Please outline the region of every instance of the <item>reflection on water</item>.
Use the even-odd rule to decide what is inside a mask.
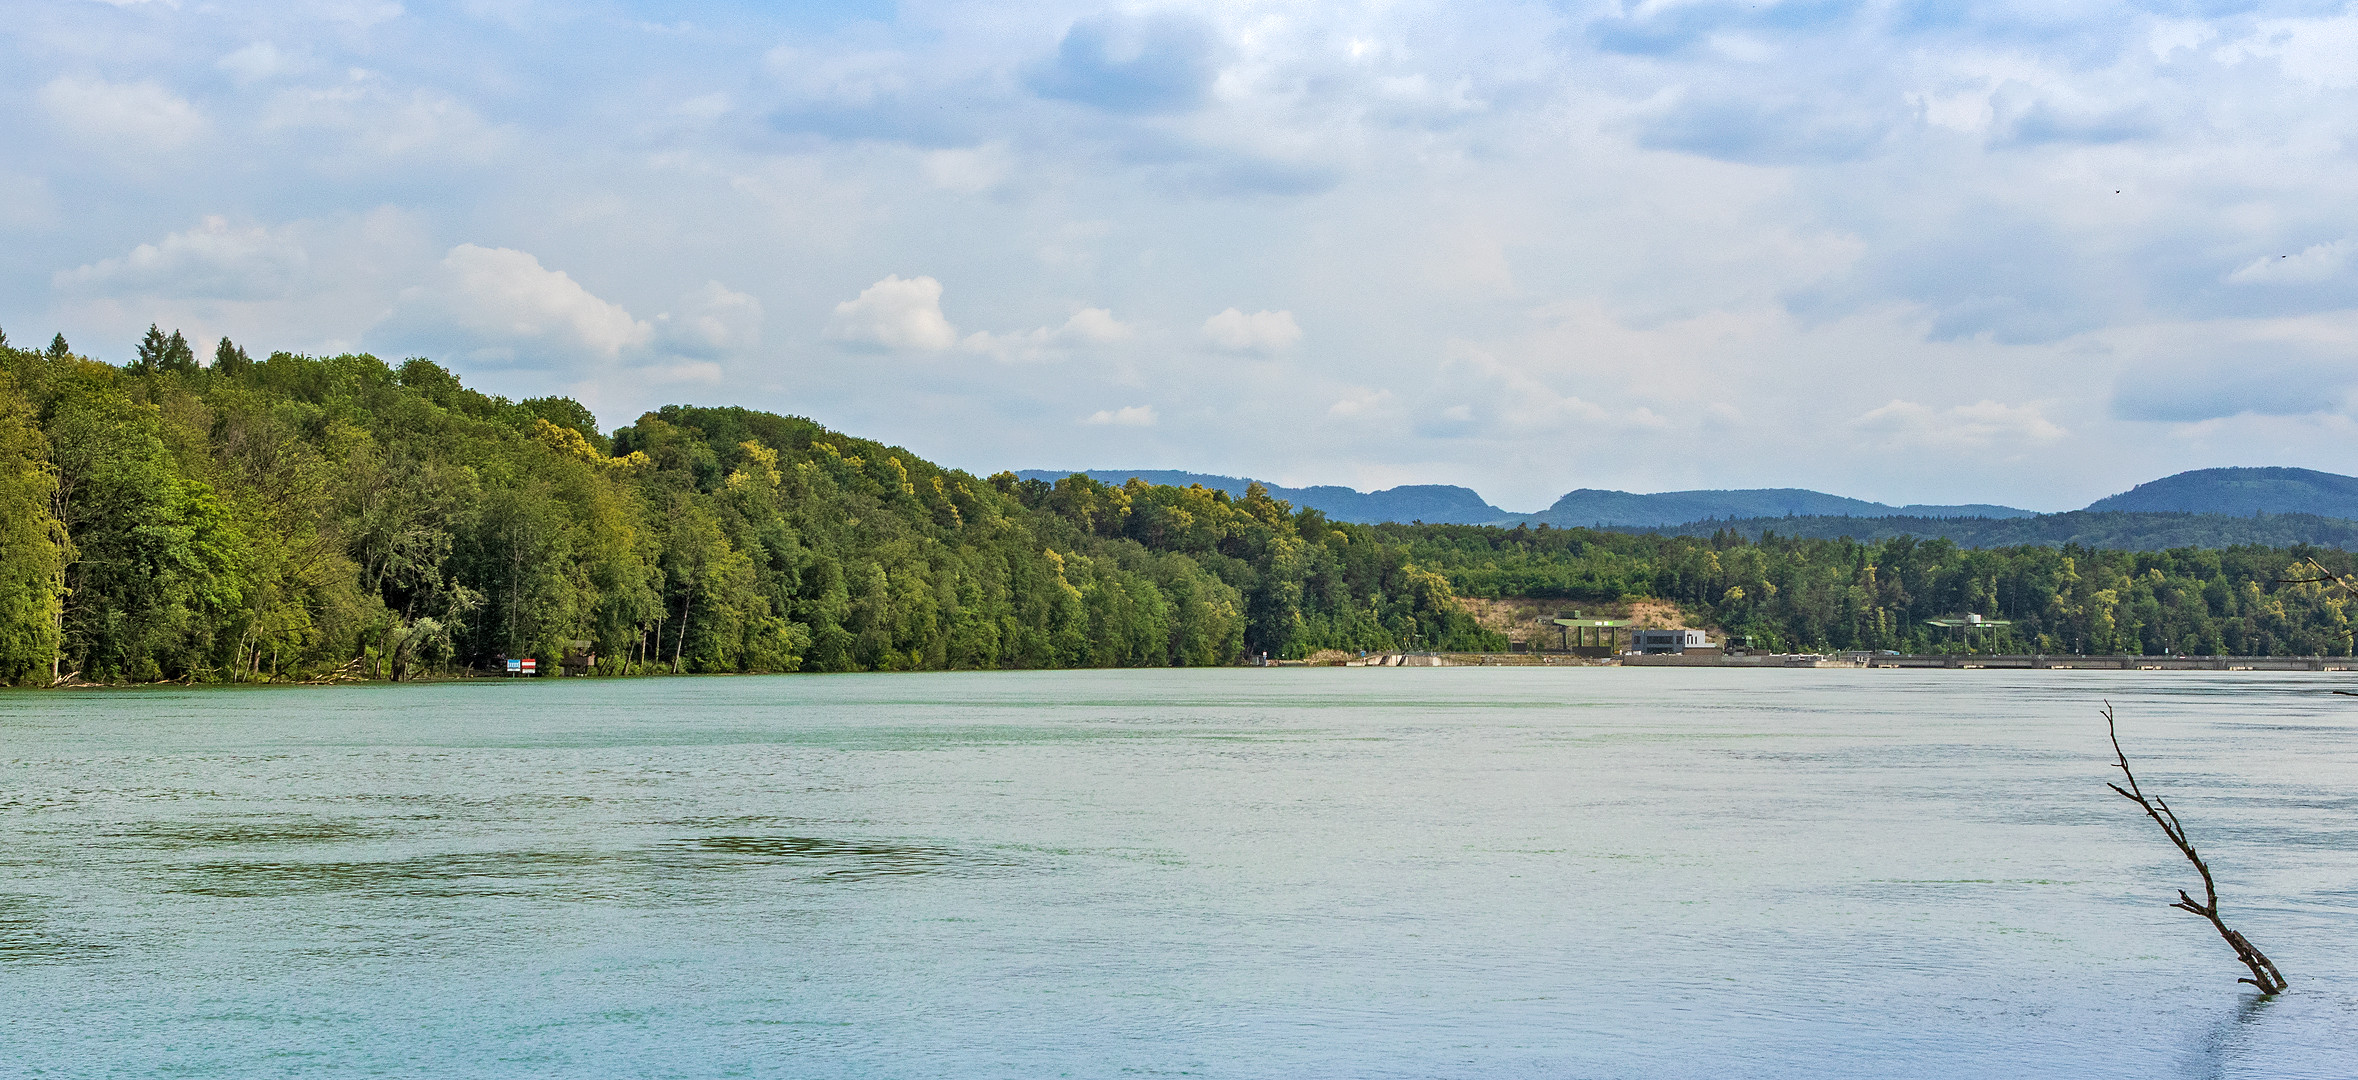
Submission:
[[[807,860],[824,865],[824,875],[848,879],[919,874],[935,871],[951,863],[957,856],[946,848],[922,845],[898,845],[791,836],[711,836],[682,842],[695,850],[767,860]]]
[[[2326,676],[2170,673],[1358,669],[541,682],[323,690],[0,694],[0,1061],[31,1075],[868,1076],[1549,1077],[2349,1077],[2358,1054],[2358,720]],[[2284,998],[2258,1006],[2206,925],[2163,904],[2190,879],[2183,861],[2111,795],[2097,698],[2114,701],[2144,778],[2171,800],[2220,874],[2228,909],[2295,982]]]
[[[108,835],[142,841],[161,847],[199,847],[219,845],[286,844],[349,841],[383,834],[349,821],[336,821],[307,818],[258,818],[254,819],[213,819],[193,821],[168,820],[141,822]]]

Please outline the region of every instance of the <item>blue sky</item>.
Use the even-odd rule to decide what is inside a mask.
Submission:
[[[1536,509],[1567,489],[1803,486],[1892,502],[1991,501],[2060,510],[2185,467],[2282,464],[2358,473],[2358,5],[2305,3],[1720,3],[622,4],[29,0],[0,27],[0,325],[20,344],[62,331],[79,350],[121,362],[150,321],[252,348],[432,356],[496,393],[575,395],[612,427],[664,402],[735,403],[799,414],[966,468],[1163,467],[1254,475],[1294,484],[1466,483],[1509,509]]]

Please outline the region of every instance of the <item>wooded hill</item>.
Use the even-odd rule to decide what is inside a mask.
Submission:
[[[803,420],[732,408],[667,407],[607,436],[580,404],[558,397],[515,402],[477,392],[431,361],[273,354],[257,362],[225,340],[202,367],[183,340],[152,334],[135,363],[118,368],[75,355],[61,337],[39,352],[0,345],[0,679],[14,683],[280,680],[454,673],[530,656],[548,671],[570,651],[595,655],[598,673],[957,669],[1228,664],[1250,653],[1500,647],[1456,605],[1443,576],[1408,565],[1403,549],[1255,493],[976,477]]]
[[[2036,544],[1983,550],[1902,535],[1868,543],[1846,538],[1750,537],[1729,528],[1705,537],[1613,533],[1580,529],[1384,525],[1374,529],[1377,542],[1400,546],[1414,563],[1444,573],[1460,595],[1613,601],[1644,596],[1677,602],[1698,624],[1752,637],[1753,645],[1788,651],[1871,650],[2132,654],[2351,655],[2356,607],[2348,591],[2316,579],[2310,558],[2338,575],[2358,570],[2350,553],[2326,548],[2242,546],[2141,551]],[[1970,640],[1926,620],[1966,613],[2011,620],[2010,626],[1974,631]]]
[[[202,366],[184,341],[157,334],[122,368],[75,356],[61,338],[39,352],[0,345],[0,682],[272,681],[458,674],[529,656],[549,671],[571,652],[602,674],[1211,665],[1329,650],[1500,650],[1506,642],[1463,611],[1456,596],[1675,601],[1699,623],[1786,650],[1967,648],[2057,652],[2349,654],[2354,630],[2345,592],[2306,579],[2309,557],[2342,574],[2357,568],[2346,552],[2295,545],[2124,551],[2081,543],[1969,550],[1947,540],[1635,535],[1578,528],[1338,524],[1249,487],[1240,497],[1202,487],[972,476],[805,420],[736,408],[666,407],[607,435],[575,401],[485,396],[430,361],[275,354],[256,362],[225,340]],[[1924,620],[1967,611],[2014,621],[1966,643]]]

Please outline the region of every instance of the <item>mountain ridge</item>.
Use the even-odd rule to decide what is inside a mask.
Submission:
[[[1174,470],[1077,470],[1102,483],[1119,484],[1134,476],[1150,484],[1198,485],[1240,497],[1251,483],[1261,482],[1273,497],[1320,511],[1336,521],[1368,524],[1395,523],[1534,525],[1653,531],[1734,522],[1859,520],[1882,532],[1907,531],[1914,535],[1948,535],[1962,531],[1936,523],[1970,520],[2004,521],[2055,518],[2068,514],[2191,515],[2296,515],[2328,520],[2358,520],[2358,478],[2293,467],[2226,467],[2182,471],[2098,500],[2079,511],[2048,514],[1995,504],[1886,504],[1798,488],[1708,489],[1645,493],[1579,487],[1542,511],[1519,515],[1494,506],[1472,489],[1454,485],[1405,485],[1371,492],[1335,485],[1292,487],[1239,477]],[[1017,476],[1053,482],[1072,473],[1024,469]]]

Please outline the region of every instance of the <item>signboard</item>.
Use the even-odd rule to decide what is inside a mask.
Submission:
[[[525,658],[520,661],[521,667],[521,673],[524,675],[536,675],[537,660],[533,658]]]
[[[507,672],[512,675],[517,674],[521,669],[522,661],[513,658],[506,660],[505,664]]]

